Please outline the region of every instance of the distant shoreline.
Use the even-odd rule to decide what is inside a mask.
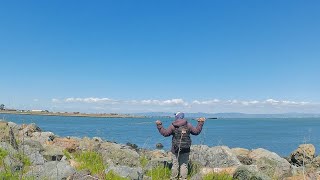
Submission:
[[[122,114],[102,114],[84,113],[79,113],[63,112],[65,113],[58,112],[60,113],[52,112],[27,112],[9,111],[0,111],[0,114],[7,114],[26,115],[30,115],[49,116],[56,116],[75,117],[86,117],[105,118],[146,118],[146,116],[137,116]]]

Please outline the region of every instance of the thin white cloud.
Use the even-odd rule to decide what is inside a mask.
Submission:
[[[108,98],[98,98],[91,97],[87,98],[68,98],[64,99],[64,102],[69,103],[102,103],[113,104],[117,104],[118,102],[118,101]]]
[[[59,103],[61,101],[58,99],[54,98],[50,101],[54,103]]]
[[[214,100],[209,100],[203,101],[195,100],[191,103],[193,104],[204,105],[212,105],[216,104],[220,102],[220,100],[216,99],[212,99]]]
[[[140,104],[145,105],[157,105],[164,106],[169,105],[167,106],[178,105],[186,106],[189,104],[182,99],[171,99],[169,100],[144,100],[140,101]]]
[[[170,111],[183,110],[193,112],[263,112],[297,112],[304,111],[308,112],[315,111],[320,105],[319,103],[314,103],[303,101],[299,102],[299,101],[282,100],[274,99],[269,98],[265,100],[241,100],[237,99],[227,100],[216,99],[200,100],[195,100],[187,101],[183,99],[179,98],[167,99],[152,99],[138,100],[134,99],[120,100],[108,98],[87,97],[83,98],[79,98],[69,97],[70,98],[58,99],[54,98],[51,100],[53,104],[59,104],[60,107],[65,107],[84,108],[88,108],[87,103],[88,104],[93,104],[89,106],[89,108],[96,107],[100,107],[102,112],[104,110],[106,111],[111,110],[109,111],[117,110],[117,112],[127,112],[130,110],[137,112],[143,112],[147,110],[160,111]]]

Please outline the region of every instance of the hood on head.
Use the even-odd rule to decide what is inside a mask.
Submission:
[[[187,124],[187,120],[183,119],[179,119],[175,120],[172,124],[173,126],[178,127],[182,126]]]
[[[182,112],[179,112],[175,113],[175,117],[176,121],[178,119],[184,119],[184,113]]]

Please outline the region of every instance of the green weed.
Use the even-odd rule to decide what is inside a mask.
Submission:
[[[109,180],[129,180],[129,178],[124,178],[119,176],[112,171],[110,171],[106,174],[106,178],[104,179]]]
[[[152,177],[152,180],[166,180],[170,179],[171,171],[168,167],[161,167],[159,166],[151,170],[146,173],[148,175],[146,176]]]
[[[233,177],[228,174],[224,173],[210,173],[206,175],[203,177],[203,180],[234,180]]]
[[[77,168],[80,170],[86,169],[90,171],[92,174],[96,174],[99,175],[104,174],[104,170],[106,169],[106,166],[104,165],[102,156],[99,153],[91,151],[84,151],[82,152],[76,152],[74,155],[76,161],[80,163],[80,166]]]

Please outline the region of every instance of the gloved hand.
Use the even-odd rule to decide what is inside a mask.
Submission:
[[[161,125],[163,123],[159,120],[157,120],[156,123],[157,125]]]
[[[202,117],[200,118],[198,118],[197,121],[200,122],[205,122],[206,118]]]

